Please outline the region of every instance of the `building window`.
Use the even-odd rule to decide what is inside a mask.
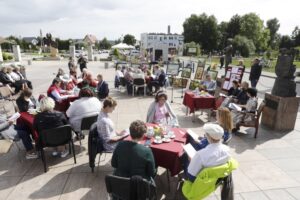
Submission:
[[[172,38],[170,35],[169,40],[173,40],[173,36]]]
[[[177,40],[177,37],[174,37],[175,40]]]
[[[162,41],[162,37],[160,37],[160,41]]]
[[[167,37],[165,35],[164,40],[167,40]]]
[[[154,40],[158,39],[157,38],[157,36],[154,36]]]
[[[169,46],[173,46],[173,43],[169,43]]]

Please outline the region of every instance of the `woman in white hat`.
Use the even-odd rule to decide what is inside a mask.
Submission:
[[[71,75],[65,74],[59,77],[62,81],[61,87],[63,90],[67,90],[68,91],[73,90],[75,88],[75,84],[73,83],[73,79],[69,76]]]
[[[220,125],[211,123],[207,123],[209,124],[205,124],[203,128],[205,132],[206,137],[209,143],[205,148],[198,151],[196,153],[192,158],[188,156],[188,160],[190,160],[190,161],[189,165],[188,162],[184,163],[183,164],[185,168],[185,173],[188,179],[193,182],[195,179],[198,173],[204,168],[216,166],[224,164],[230,159],[229,147],[221,143],[224,132],[224,130]]]

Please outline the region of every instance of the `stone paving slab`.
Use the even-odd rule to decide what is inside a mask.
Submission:
[[[299,115],[294,131],[287,133],[280,133],[260,126],[257,140],[253,138],[254,129],[244,127],[241,131],[248,134],[235,134],[229,145],[232,155],[240,162],[240,166],[233,174],[235,189],[235,199],[260,199],[300,199],[300,124]],[[14,144],[8,153],[0,156],[0,200],[27,199],[107,199],[107,195],[104,180],[105,175],[113,171],[110,165],[111,154],[106,155],[105,160],[101,159],[100,166],[96,168],[95,173],[92,174],[88,165],[87,146],[87,136],[80,149],[79,143],[75,142],[76,148],[77,164],[73,164],[73,159],[70,155],[66,159],[52,158],[47,152],[47,159],[50,170],[44,174],[41,160],[24,160],[24,150],[19,152]],[[88,62],[88,68],[95,76],[100,72],[109,83],[111,95],[118,100],[118,105],[111,117],[115,123],[117,130],[128,128],[129,123],[136,119],[145,120],[149,104],[153,101],[153,97],[129,96],[122,91],[118,91],[113,88],[114,68],[104,69],[104,62]],[[59,67],[67,71],[67,60],[60,61],[34,61],[32,65],[27,67],[27,76],[33,83],[35,96],[46,92]],[[174,89],[174,102],[172,106],[179,119],[180,126],[184,128],[190,128],[200,135],[203,135],[202,125],[207,122],[207,113],[196,112],[196,121],[192,123],[192,115],[185,116],[185,108],[182,104],[181,89]],[[177,177],[171,178],[171,191],[168,191],[166,173],[165,169],[159,168],[159,173],[155,180],[157,184],[159,199],[182,199],[176,191]],[[258,85],[260,92],[259,98],[263,98],[263,92],[271,90],[274,80],[269,78],[263,78]],[[205,199],[220,199],[220,189]],[[167,93],[171,99],[171,90],[167,88]],[[248,80],[246,74],[244,80]]]

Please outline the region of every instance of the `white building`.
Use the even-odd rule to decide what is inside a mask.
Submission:
[[[151,56],[151,60],[155,60],[156,61],[160,59],[162,57],[163,61],[167,61],[169,56],[176,55],[182,56],[183,50],[184,40],[184,36],[177,34],[171,34],[170,31],[170,27],[168,27],[168,33],[142,33],[141,36],[141,41],[140,46],[141,52],[143,52],[147,51]]]

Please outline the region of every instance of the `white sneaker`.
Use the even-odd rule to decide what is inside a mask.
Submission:
[[[54,157],[58,156],[59,152],[55,151],[53,151],[52,154],[53,158]]]
[[[61,151],[60,156],[61,158],[65,158],[69,153],[69,152],[70,151],[66,150],[62,152]]]
[[[26,157],[25,155],[26,159],[37,159],[38,157],[38,155],[37,154],[33,152],[34,153],[26,153]]]

